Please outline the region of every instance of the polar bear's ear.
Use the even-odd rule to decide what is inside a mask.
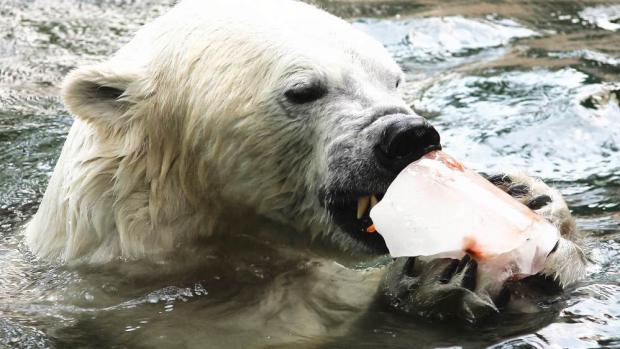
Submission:
[[[106,123],[117,123],[136,100],[128,92],[131,85],[139,79],[136,74],[114,72],[103,65],[80,68],[70,73],[65,80],[63,88],[63,95],[65,103],[71,112],[80,119],[97,124]]]

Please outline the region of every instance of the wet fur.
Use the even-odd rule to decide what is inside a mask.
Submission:
[[[27,243],[39,257],[69,264],[101,264],[116,260],[173,259],[198,241],[215,241],[217,237],[247,233],[246,227],[237,229],[236,220],[277,222],[298,239],[338,246],[342,254],[364,256],[368,252],[360,243],[338,229],[324,205],[338,193],[355,187],[378,193],[389,186],[389,179],[377,168],[371,150],[385,124],[398,113],[413,114],[394,87],[403,74],[382,45],[345,22],[305,4],[284,0],[254,1],[209,1],[186,0],[162,17],[142,29],[133,40],[107,61],[75,70],[67,77],[63,90],[65,103],[76,117],[38,212],[25,230]],[[447,289],[461,294],[458,310],[474,316],[480,302],[493,308],[494,291],[462,288],[462,277],[454,275],[449,283],[438,284],[439,276],[444,273],[445,261],[429,261],[416,280],[404,278],[400,262],[364,272],[335,265],[341,272],[318,272],[319,284],[341,284],[319,297],[328,307],[345,301],[339,292],[361,281],[354,275],[369,274],[355,299],[345,300],[356,304],[338,320],[348,324],[373,298],[387,269],[390,273],[381,290],[406,300],[413,309],[435,309],[445,297],[436,297]],[[554,199],[538,211],[560,228],[564,237],[557,251],[550,257],[544,272],[567,285],[583,275],[585,262],[573,221],[560,194],[538,181],[523,175],[514,175],[513,181],[531,187],[531,197],[545,193]],[[320,102],[309,105],[289,105],[282,95],[289,86],[310,79],[320,79],[331,88]],[[296,300],[295,289],[283,290],[275,282],[266,294],[272,297]],[[266,299],[257,307],[268,313],[283,303]],[[293,308],[285,309],[290,319],[296,316]],[[277,233],[263,237],[278,242]],[[409,296],[402,298],[403,286]],[[272,13],[287,14],[273,18]]]

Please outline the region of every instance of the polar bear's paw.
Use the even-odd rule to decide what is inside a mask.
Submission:
[[[521,172],[512,172],[514,173],[500,174],[491,176],[487,179],[495,185],[546,219],[558,228],[563,236],[575,234],[576,228],[574,220],[563,197],[558,190],[552,188],[539,179],[527,175]]]
[[[521,171],[512,173],[495,175],[488,178],[492,183],[509,194],[552,223],[561,232],[561,238],[549,256],[541,274],[548,276],[562,286],[570,285],[585,276],[585,269],[588,261],[582,247],[584,243],[583,238],[576,226],[575,221],[564,199],[558,190],[550,187],[541,180],[527,175]]]
[[[384,293],[392,306],[405,312],[433,319],[456,319],[475,322],[497,313],[510,302],[511,294],[509,285],[477,285],[477,280],[484,279],[484,275],[478,275],[477,262],[466,255],[462,260],[414,258],[397,258],[389,268],[384,284]],[[549,284],[549,289],[562,290],[554,286],[564,287],[584,277],[587,259],[581,247],[583,243],[569,210],[560,193],[539,180],[520,173],[494,175],[488,178],[491,182],[545,218],[557,227],[561,233],[561,238],[549,256],[543,269],[540,273],[540,279]]]
[[[460,260],[448,259],[436,259],[428,261],[423,258],[398,258],[391,266],[384,283],[385,291],[391,306],[407,313],[436,320],[459,320],[472,323],[480,319],[499,312],[499,308],[504,302],[500,298],[505,296],[502,292],[495,299],[485,291],[476,291],[477,267],[476,261],[467,256]]]

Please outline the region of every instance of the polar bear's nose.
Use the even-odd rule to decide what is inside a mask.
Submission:
[[[404,116],[387,125],[381,134],[379,142],[375,148],[375,154],[380,164],[386,168],[396,173],[400,172],[404,167],[431,151],[441,149],[440,140],[440,136],[434,127],[423,118],[418,117]]]

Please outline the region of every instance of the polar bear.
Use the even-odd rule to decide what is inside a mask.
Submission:
[[[347,303],[356,315],[379,295],[400,310],[472,319],[497,309],[503,294],[501,285],[482,286],[485,275],[477,275],[475,261],[400,259],[381,267],[362,270],[344,267],[342,260],[362,260],[389,252],[380,235],[367,233],[369,206],[378,201],[398,172],[407,164],[441,145],[439,135],[430,123],[414,113],[398,92],[404,74],[381,44],[340,19],[310,5],[290,0],[184,0],[158,19],[143,27],[130,42],[105,62],[73,70],[66,79],[63,90],[64,101],[75,119],[39,209],[25,231],[27,243],[39,257],[71,264],[101,264],[119,260],[172,259],[199,245],[217,249],[218,243],[249,235],[295,260],[316,260],[312,284],[326,285],[319,291],[326,304]],[[538,180],[520,174],[493,176],[492,181],[554,223],[563,236],[542,273],[564,286],[582,277],[586,262],[577,230],[561,195]],[[272,292],[285,292],[280,285]],[[339,319],[351,317],[346,311]]]

